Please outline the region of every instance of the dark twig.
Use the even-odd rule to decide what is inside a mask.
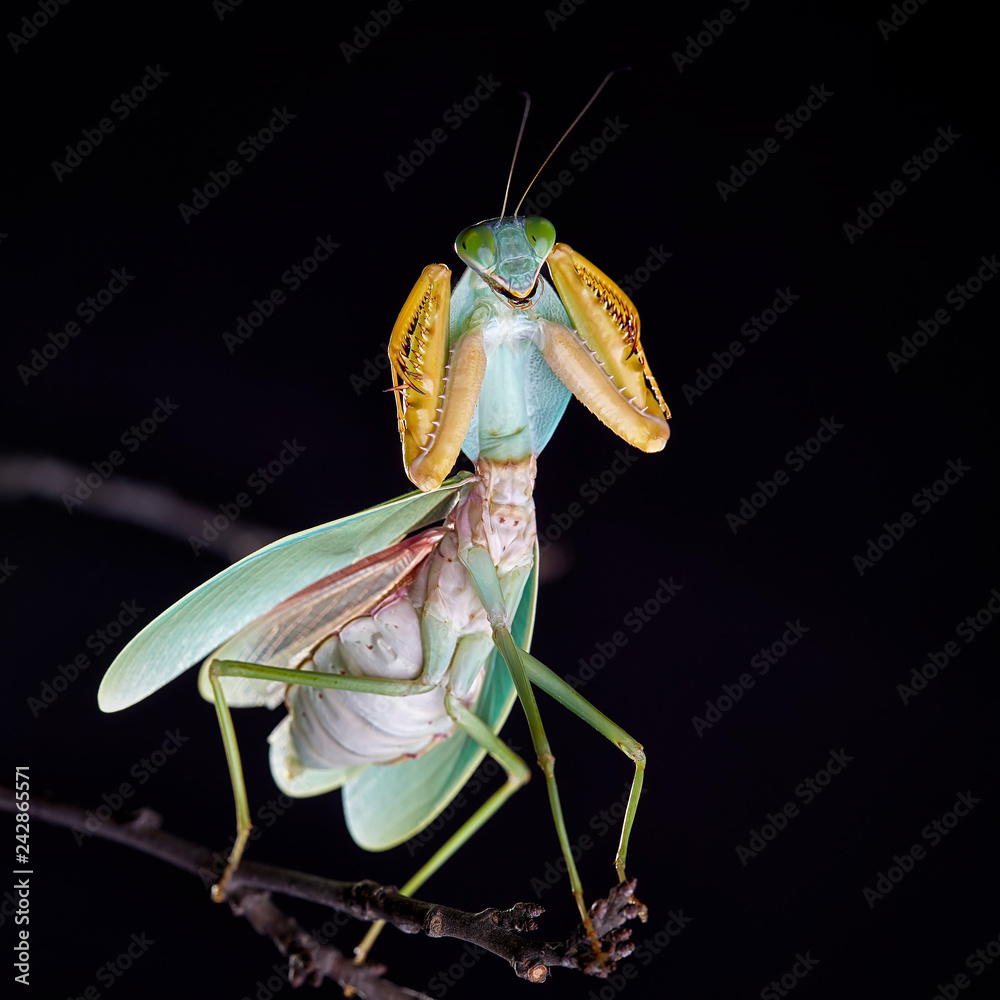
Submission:
[[[234,914],[246,918],[258,933],[271,938],[280,952],[289,958],[289,981],[293,987],[305,985],[320,986],[324,978],[334,979],[342,988],[350,987],[356,995],[373,1000],[413,1000],[413,994],[382,978],[387,967],[373,963],[358,966],[334,946],[321,943],[311,936],[291,917],[287,915],[274,904],[268,891],[238,889],[231,892],[227,900]]]
[[[536,929],[535,920],[544,910],[536,904],[518,903],[506,911],[493,908],[471,913],[399,895],[395,889],[372,881],[342,882],[245,860],[230,882],[229,901],[235,913],[248,919],[257,931],[272,938],[279,950],[290,957],[295,984],[318,984],[325,975],[369,998],[398,998],[407,995],[380,977],[383,970],[376,966],[357,967],[335,949],[314,940],[269,900],[272,891],[321,904],[365,921],[384,920],[406,933],[424,933],[429,937],[449,937],[468,942],[505,959],[520,977],[542,983],[552,967],[574,968],[602,979],[615,969],[615,963],[633,952],[628,921],[645,916],[643,907],[634,898],[635,880],[623,883],[591,907],[590,915],[606,953],[601,962],[594,956],[582,924],[563,942],[528,941],[521,934]],[[113,817],[96,825],[83,809],[33,796],[30,809],[35,819],[79,830],[130,846],[199,876],[207,886],[216,880],[220,870],[218,853],[159,829],[160,818],[150,810],[143,810],[126,819]],[[12,790],[0,786],[0,808],[13,812],[16,807]]]

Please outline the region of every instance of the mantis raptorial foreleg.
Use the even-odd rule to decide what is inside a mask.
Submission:
[[[230,709],[225,697],[220,678],[225,676],[246,678],[254,680],[395,696],[424,693],[433,690],[435,686],[413,681],[350,675],[339,675],[313,671],[272,667],[237,661],[213,660],[208,670],[208,674],[224,744],[233,790],[237,816],[237,836],[224,873],[212,889],[212,897],[217,903],[224,900],[229,880],[238,867],[252,827],[241,761]]]
[[[398,892],[402,895],[411,895],[461,847],[506,801],[516,791],[530,780],[530,770],[524,760],[512,750],[473,712],[448,692],[445,698],[445,707],[458,726],[482,747],[503,767],[507,774],[507,782],[484,802]],[[378,921],[372,925],[355,951],[355,963],[363,962],[386,922]]]

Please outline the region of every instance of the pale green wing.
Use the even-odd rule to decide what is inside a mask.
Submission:
[[[415,492],[345,518],[280,539],[237,562],[182,598],[137,634],[113,662],[102,680],[97,698],[102,711],[111,712],[127,708],[151,694],[214,651],[237,632],[297,592],[355,562],[395,544],[411,531],[443,519],[470,475],[463,474],[428,492]]]
[[[461,791],[485,756],[485,750],[461,730],[456,730],[451,736],[418,758],[383,766],[375,765],[344,784],[342,794],[346,821],[354,841],[369,851],[385,850],[404,842],[428,826]],[[510,674],[499,652],[494,650],[474,711],[495,733],[500,731],[517,696]],[[524,649],[530,648],[536,606],[538,550],[536,545],[534,566],[525,587],[511,627],[513,640]]]

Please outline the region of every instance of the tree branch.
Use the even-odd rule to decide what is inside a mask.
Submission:
[[[632,953],[631,931],[625,924],[638,916],[645,921],[645,908],[634,899],[635,879],[621,884],[590,908],[590,917],[606,952],[601,961],[594,955],[582,923],[561,943],[530,941],[521,934],[537,929],[535,921],[545,910],[537,904],[518,903],[506,910],[490,908],[474,914],[400,895],[394,888],[371,881],[343,882],[245,860],[231,878],[227,900],[236,915],[245,917],[258,932],[271,937],[278,949],[290,958],[290,978],[294,985],[318,985],[326,976],[372,1000],[397,1000],[414,995],[380,978],[385,968],[373,965],[357,966],[336,949],[319,943],[273,904],[269,894],[274,892],[317,903],[364,921],[384,920],[405,933],[423,933],[430,937],[449,937],[476,945],[506,960],[519,976],[533,982],[544,982],[551,967],[573,968],[602,979],[614,970],[616,962]],[[213,885],[221,871],[219,853],[160,829],[161,817],[146,808],[127,818],[112,817],[99,823],[82,808],[32,795],[30,810],[36,820],[75,829],[132,847],[200,877],[206,886]],[[20,808],[11,789],[0,786],[0,808],[13,812]]]

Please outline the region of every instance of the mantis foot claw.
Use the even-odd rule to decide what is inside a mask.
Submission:
[[[630,955],[634,948],[631,938],[631,928],[624,925],[637,917],[645,923],[648,916],[647,908],[635,898],[636,879],[630,879],[613,888],[606,899],[599,900],[590,906],[586,921],[580,924],[570,942],[571,948],[580,952],[579,968],[586,974],[604,978],[615,970],[618,961]]]
[[[217,883],[212,886],[211,895],[213,902],[220,903],[226,900],[229,882],[238,869],[245,849],[252,826],[248,824],[239,828],[233,849],[229,857],[225,870]]]
[[[211,898],[214,903],[222,903],[226,901],[227,897],[228,885],[229,879],[232,873],[228,865],[220,880],[211,887]]]

